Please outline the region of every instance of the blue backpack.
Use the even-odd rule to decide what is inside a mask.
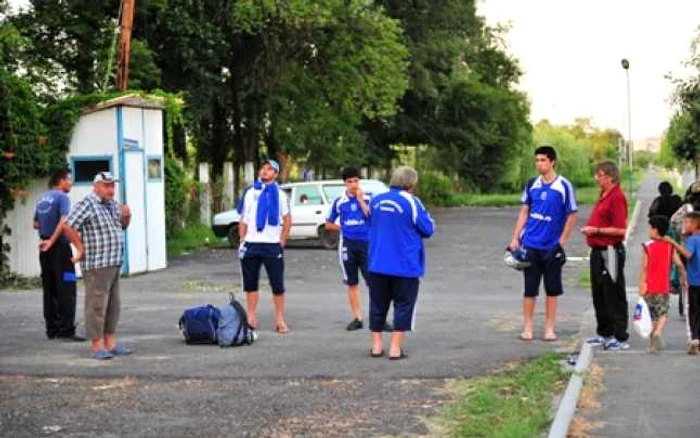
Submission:
[[[217,344],[217,330],[221,316],[220,310],[210,304],[202,306],[186,309],[179,321],[179,326],[185,338],[187,344]]]
[[[247,314],[244,308],[235,298],[232,293],[230,296],[230,302],[221,309],[221,313],[216,334],[218,345],[223,348],[232,346],[249,345],[254,341],[254,334],[250,329],[248,323]]]

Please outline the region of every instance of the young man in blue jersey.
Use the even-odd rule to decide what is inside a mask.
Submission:
[[[509,248],[513,249],[524,248],[531,266],[523,270],[525,287],[523,305],[524,329],[521,335],[521,340],[528,341],[534,338],[533,319],[536,297],[538,296],[540,284],[543,277],[546,296],[546,316],[544,341],[557,341],[554,328],[558,296],[564,294],[561,275],[563,266],[566,260],[564,246],[574,227],[577,216],[577,206],[574,188],[570,182],[556,173],[556,163],[557,157],[555,149],[550,146],[540,146],[535,151],[536,165],[539,176],[528,181],[521,200],[522,206],[513,233]]]
[[[369,222],[370,212],[367,198],[360,186],[360,171],[354,167],[348,167],[342,170],[341,176],[346,185],[347,191],[333,201],[325,224],[328,230],[340,232],[339,253],[339,260],[343,277],[343,281],[348,287],[348,297],[353,319],[346,327],[346,331],[354,331],[364,328],[359,287],[359,274],[361,273],[367,283],[368,278],[367,267],[367,259],[369,232]],[[385,323],[385,330],[390,330],[391,326]],[[335,223],[339,220],[340,224]]]

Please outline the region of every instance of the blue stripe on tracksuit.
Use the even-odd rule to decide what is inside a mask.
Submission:
[[[434,223],[428,212],[418,198],[400,188],[392,187],[389,192],[378,195],[372,199],[370,206],[371,214],[369,256],[370,288],[370,330],[375,331],[382,331],[389,305],[394,302],[394,329],[398,331],[406,331],[414,329],[414,320],[415,306],[420,278],[425,274],[425,257],[423,239],[432,236],[434,229]]]

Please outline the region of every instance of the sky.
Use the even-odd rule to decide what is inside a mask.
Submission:
[[[670,73],[681,76],[684,72],[682,64],[689,56],[690,44],[700,23],[700,0],[527,0],[479,0],[479,12],[490,24],[508,23],[512,26],[506,38],[510,53],[519,59],[524,74],[520,86],[530,97],[533,122],[545,118],[554,123],[569,123],[578,117],[591,117],[596,126],[616,128],[628,136],[627,89],[625,73],[621,66],[621,59],[626,57],[630,61],[631,117],[632,139],[661,136],[673,111],[668,101],[674,86],[664,77]]]
[[[630,60],[631,120],[632,139],[661,136],[673,111],[668,101],[673,87],[666,74],[683,74],[682,62],[688,58],[690,44],[700,23],[700,0],[519,0],[478,0],[479,12],[490,24],[507,23],[512,27],[506,37],[509,52],[519,60],[524,73],[520,86],[530,97],[533,123],[545,118],[555,124],[571,123],[576,117],[591,117],[596,127],[615,128],[628,136],[627,89],[625,73],[620,64],[622,57]],[[10,0],[11,7],[26,6],[29,0]]]

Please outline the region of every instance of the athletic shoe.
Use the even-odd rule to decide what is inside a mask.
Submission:
[[[133,354],[133,350],[124,346],[123,344],[117,343],[114,348],[108,351],[111,355],[116,356],[125,356]]]
[[[346,330],[348,331],[352,331],[359,330],[363,328],[363,321],[356,318],[355,318],[346,326]]]
[[[630,347],[628,343],[619,341],[613,337],[604,344],[604,350],[615,351],[628,350]]]
[[[109,360],[113,358],[114,356],[109,352],[103,349],[102,349],[95,351],[92,353],[92,357],[97,360]]]
[[[587,344],[593,346],[600,346],[605,344],[607,340],[606,338],[599,335],[597,335],[592,337],[587,340],[586,341]]]
[[[696,340],[694,340],[688,343],[688,354],[691,355],[698,355],[700,348],[700,341]]]
[[[663,340],[660,335],[652,335],[651,338],[651,342],[657,352],[658,352],[664,349],[665,345]]]

